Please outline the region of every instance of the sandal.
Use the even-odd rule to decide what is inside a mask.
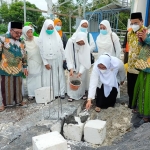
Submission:
[[[88,99],[87,98],[87,96],[85,95],[81,98],[84,100]]]
[[[2,106],[0,106],[0,112],[2,112],[6,109],[5,108],[2,104]]]
[[[73,102],[73,99],[72,98],[68,98],[68,102]]]
[[[61,99],[65,99],[65,95],[61,95],[60,97]]]
[[[96,107],[95,110],[96,112],[100,112],[101,110],[101,108],[100,107]]]

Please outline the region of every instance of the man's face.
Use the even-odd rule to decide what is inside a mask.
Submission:
[[[12,28],[10,31],[11,37],[16,40],[19,40],[22,34],[22,29],[20,29]]]
[[[132,19],[130,20],[131,24],[130,22],[131,27],[133,25],[139,25],[141,28],[143,24],[143,20],[141,21],[138,19]]]

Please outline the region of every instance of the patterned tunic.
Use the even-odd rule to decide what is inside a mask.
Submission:
[[[16,76],[22,76],[22,65],[24,69],[25,68],[27,67],[27,57],[26,52],[24,48],[25,48],[24,43],[20,41],[12,39],[8,33],[6,36],[2,37],[0,37],[0,69],[0,75],[11,76],[9,75]]]
[[[139,55],[139,53],[141,49],[141,45],[138,45],[138,38],[135,32],[132,30],[133,31],[129,31],[128,34],[127,40],[129,45],[129,51],[128,66],[128,72],[131,73],[136,74],[140,73],[135,69],[135,64]],[[141,31],[146,27],[142,26],[139,31]]]

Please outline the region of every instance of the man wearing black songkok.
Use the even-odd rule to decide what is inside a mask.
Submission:
[[[128,65],[127,82],[128,82],[127,86],[129,98],[129,103],[128,107],[131,108],[132,108],[132,102],[134,90],[134,88],[137,78],[139,72],[135,69],[135,63],[138,57],[139,53],[141,49],[141,48],[138,44],[138,40],[139,40],[137,36],[137,32],[141,32],[141,31],[146,28],[143,25],[142,13],[140,12],[134,12],[136,13],[132,13],[130,19],[131,25],[130,23],[132,30],[128,32],[127,39],[128,45],[129,43],[129,50]],[[136,112],[135,107],[133,111],[134,112]]]
[[[24,48],[25,47],[23,42],[20,41],[20,37],[22,34],[22,23],[18,22],[11,22],[10,25],[10,32],[4,36],[2,37],[0,37],[0,87],[1,85],[0,94],[0,111],[3,111],[7,105],[24,105],[24,103],[22,97],[22,76],[23,72],[26,76],[27,74],[27,59],[26,52]]]

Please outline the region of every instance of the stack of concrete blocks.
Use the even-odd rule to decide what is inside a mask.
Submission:
[[[106,137],[106,121],[96,120],[91,120],[87,121],[87,122],[84,127],[84,139],[85,141],[93,144],[97,144],[101,145],[105,139]]]
[[[63,127],[63,133],[65,138],[71,140],[77,141],[81,141],[83,133],[84,125],[84,123],[81,123],[81,121],[79,117],[75,117],[76,122],[78,122],[78,124],[67,124],[65,123]]]
[[[61,134],[60,134],[56,131],[54,132],[52,132],[45,134],[33,137],[32,138],[33,150],[67,150],[67,141],[63,138]]]
[[[35,90],[35,95],[36,103],[44,103],[46,106],[46,104],[54,99],[53,97],[53,93],[52,88],[48,87],[42,87],[40,88]]]

